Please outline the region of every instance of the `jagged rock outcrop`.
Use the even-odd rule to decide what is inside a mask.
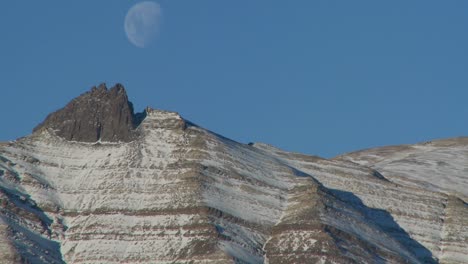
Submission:
[[[104,141],[113,142],[129,142],[134,136],[132,132],[141,120],[141,114],[135,115],[132,103],[128,101],[128,97],[124,88],[121,84],[117,84],[109,90],[104,83],[97,87],[93,87],[90,91],[85,93],[74,99],[63,108],[49,115],[44,122],[34,128],[33,132],[43,129],[51,129],[59,136],[65,139],[73,141],[88,142]]]
[[[447,186],[436,188],[393,180],[395,175],[370,163],[360,164],[372,156],[350,154],[331,160],[284,151],[262,143],[242,144],[222,137],[185,120],[177,113],[146,108],[146,116],[138,126],[130,128],[139,136],[118,144],[104,140],[92,144],[64,137],[52,129],[39,129],[32,135],[13,142],[0,144],[0,259],[10,263],[267,263],[468,263],[468,205],[454,193],[445,193]],[[445,178],[468,162],[468,145],[456,143],[442,146],[433,143],[431,150],[445,155],[453,149],[457,154],[444,161],[448,164]],[[467,179],[466,174],[456,173],[454,180]],[[399,177],[418,172],[420,168],[415,167]],[[439,153],[431,159],[439,159]]]

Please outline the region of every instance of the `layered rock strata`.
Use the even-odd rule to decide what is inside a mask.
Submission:
[[[373,155],[349,154],[331,160],[283,151],[265,144],[242,144],[228,139],[193,124],[174,112],[146,109],[146,117],[136,126],[132,107],[123,103],[121,111],[112,110],[120,102],[128,102],[124,91],[117,87],[109,90],[98,88],[79,97],[78,104],[89,101],[91,112],[101,107],[98,114],[67,110],[53,114],[30,136],[0,145],[0,259],[7,263],[466,263],[468,258],[468,206],[461,198],[465,191],[448,192],[447,185],[435,184],[436,188],[416,184],[413,175],[418,173],[418,166],[397,176],[367,160]],[[113,121],[100,121],[107,132],[115,124],[125,132],[92,133],[60,126],[60,120],[73,120],[83,115],[95,120],[111,115]],[[445,177],[452,179],[450,173],[463,167],[468,158],[466,145],[456,143],[438,150],[438,145],[432,145],[432,151],[449,153],[452,147],[457,155],[443,161],[449,164]],[[104,98],[114,98],[101,105],[91,95],[100,92]],[[456,173],[454,180],[467,179],[462,173]],[[74,120],[81,125],[84,120]]]

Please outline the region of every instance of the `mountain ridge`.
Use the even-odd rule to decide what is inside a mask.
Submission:
[[[288,152],[262,143],[244,144],[231,140],[187,121],[177,113],[146,108],[144,119],[131,131],[135,135],[125,141],[110,137],[109,141],[97,139],[92,142],[75,140],[59,134],[53,125],[38,129],[31,135],[0,146],[0,234],[1,258],[10,263],[118,263],[126,262],[155,263],[466,263],[468,238],[468,206],[464,201],[444,192],[450,185],[435,189],[413,181],[422,178],[385,163],[373,163],[366,160],[373,155],[366,152],[329,159]],[[431,167],[438,175],[456,168],[462,171],[468,158],[468,148],[463,144],[440,146],[412,147],[427,156],[411,156],[416,161],[438,159],[453,152],[448,161],[451,166]],[[463,173],[454,174],[455,180],[464,180]]]

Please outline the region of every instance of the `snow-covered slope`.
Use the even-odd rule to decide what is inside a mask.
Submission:
[[[436,263],[468,263],[468,206],[444,185],[428,188],[415,182],[409,172],[396,180],[369,161],[366,154],[344,156],[333,160],[286,152],[265,144],[242,144],[223,137],[186,121],[176,113],[147,108],[145,119],[139,124],[130,142],[85,142],[67,141],[50,129],[40,129],[30,136],[0,145],[0,259],[2,263]],[[443,159],[456,174],[452,178],[448,172],[445,177],[457,181],[464,178],[463,156],[452,163],[450,159]],[[445,153],[451,153],[450,148],[454,148],[455,155],[466,155],[459,144],[444,147]]]
[[[468,263],[467,249],[468,245],[468,214],[467,210],[468,192],[468,137],[425,142],[420,144],[384,147],[359,151],[343,155],[334,159],[338,161],[348,161],[378,170],[388,180],[401,186],[407,186],[415,190],[414,193],[422,191],[433,193],[433,197],[440,197],[438,201],[442,201],[442,208],[437,209],[442,213],[439,220],[441,224],[439,230],[441,242],[436,243],[435,237],[426,237],[430,230],[422,230],[414,236],[430,247],[438,258],[449,263],[455,262]],[[401,218],[401,225],[411,232],[421,228],[428,217],[421,221],[415,222],[416,226],[412,227],[404,223]],[[435,212],[430,216],[436,216]],[[434,217],[433,222],[438,221]]]
[[[293,153],[289,153],[261,144],[256,145],[294,167],[313,176],[328,188],[335,191],[336,195],[362,209],[366,215],[403,244],[406,248],[411,249],[419,258],[426,259],[433,257],[443,263],[468,263],[468,208],[467,204],[455,196],[412,185],[406,185],[394,182],[375,169],[347,161],[346,155],[333,160],[327,160]],[[458,159],[468,159],[467,156]],[[362,157],[367,157],[364,153]]]
[[[392,146],[359,151],[343,155],[336,158],[336,160],[348,160],[363,165],[375,168],[394,182],[417,187],[421,187],[426,189],[455,195],[463,199],[468,203],[468,137],[462,137],[452,139],[438,140],[412,145]]]

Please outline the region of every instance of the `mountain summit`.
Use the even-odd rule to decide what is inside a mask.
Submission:
[[[62,109],[49,115],[32,135],[10,142],[0,143],[0,263],[106,263],[215,264],[238,263],[247,264],[370,263],[468,263],[468,139],[462,138],[428,142],[421,144],[380,148],[350,153],[331,159],[288,152],[263,143],[243,144],[226,138],[185,120],[178,113],[147,108],[143,114],[135,114],[122,85],[109,89],[101,85],[73,100]]]
[[[43,129],[50,129],[54,130],[56,134],[65,139],[74,141],[87,142],[105,141],[112,142],[127,142],[131,140],[133,136],[133,131],[138,124],[141,115],[135,115],[132,103],[128,99],[125,89],[120,83],[109,89],[103,83],[87,92],[74,99],[63,108],[49,115],[44,122],[34,128],[33,132]]]

